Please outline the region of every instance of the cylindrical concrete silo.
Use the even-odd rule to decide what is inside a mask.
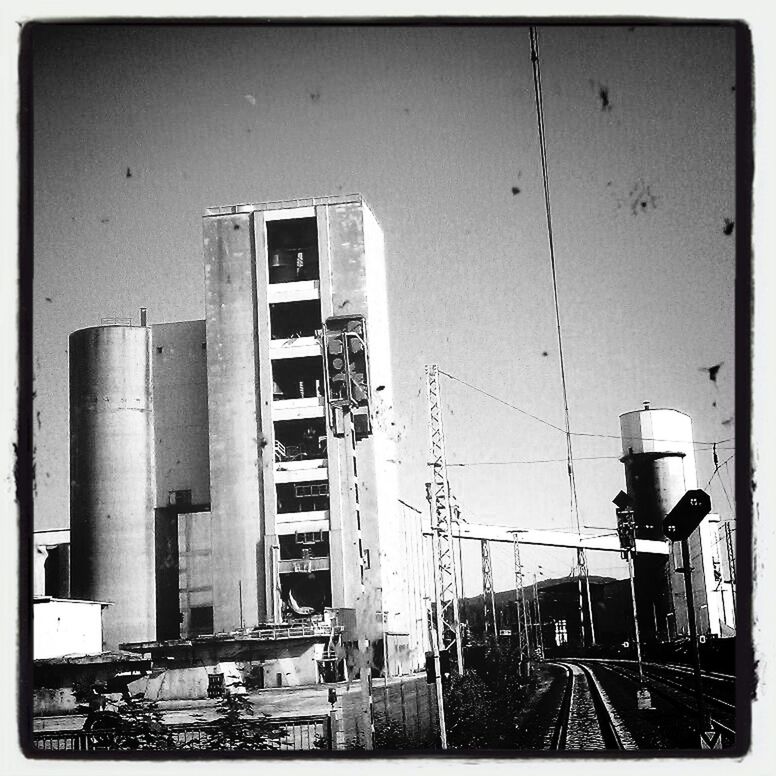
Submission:
[[[103,642],[109,650],[124,642],[155,639],[154,486],[154,443],[151,382],[151,328],[109,325],[79,330],[70,336],[71,591],[72,597],[112,602],[103,615]]]
[[[620,415],[623,455],[628,493],[634,501],[637,538],[664,540],[662,525],[664,517],[676,504],[686,491],[697,487],[691,418],[684,413],[671,409],[651,409],[646,402],[644,409]],[[635,561],[636,582],[640,624],[645,640],[672,640],[687,633],[687,613],[683,577],[675,570],[681,567],[681,545],[675,543],[670,556],[637,555]],[[703,617],[706,606],[706,593],[699,531],[695,530],[690,539],[696,609],[698,613],[699,632],[704,632]]]

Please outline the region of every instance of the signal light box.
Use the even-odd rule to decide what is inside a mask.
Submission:
[[[666,537],[675,542],[687,539],[690,535],[700,524],[703,519],[711,510],[711,500],[708,494],[699,489],[687,491],[663,520],[663,531]]]

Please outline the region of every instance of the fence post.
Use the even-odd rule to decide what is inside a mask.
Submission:
[[[427,693],[426,695],[428,707],[429,730],[430,734],[439,746],[440,738],[440,733],[438,715],[438,702],[436,698],[436,685],[427,684]]]
[[[405,697],[403,685],[403,677],[400,677],[400,700],[402,719],[403,734],[407,736],[406,718]]]
[[[343,706],[341,697],[338,696],[336,703],[332,707],[327,721],[328,735],[328,746],[329,750],[345,750],[345,737],[343,717]]]
[[[416,704],[416,723],[418,738],[421,742],[423,738],[422,729],[420,696],[420,682],[416,679],[414,683],[414,692]]]

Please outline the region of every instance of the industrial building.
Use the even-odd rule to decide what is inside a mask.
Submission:
[[[421,515],[398,498],[387,299],[382,232],[362,197],[354,195],[209,208],[203,218],[205,320],[148,324],[144,309],[138,325],[114,320],[70,335],[70,530],[36,534],[35,595],[100,602],[103,650],[128,649],[172,670],[182,698],[209,693],[211,679],[260,670],[264,683],[281,686],[351,677],[366,663],[391,676],[421,667],[428,643],[426,603],[417,584],[425,585]],[[697,487],[691,421],[681,411],[646,408],[620,416],[627,491],[635,505],[636,539],[663,543],[662,519],[687,490]],[[699,633],[726,636],[735,633],[734,558],[719,554],[721,533],[732,548],[731,526],[710,515],[690,537],[692,577]],[[636,554],[638,616],[644,641],[673,641],[689,632],[677,545],[667,554]],[[615,601],[604,602],[618,584],[594,584],[595,631],[605,634]],[[558,613],[558,638],[572,644],[582,624]],[[622,628],[612,627],[611,639],[620,640]]]
[[[394,675],[421,665],[426,639],[410,595],[408,562],[406,544],[420,540],[399,501],[395,465],[390,350],[382,232],[360,195],[210,208],[204,214],[205,320],[148,324],[143,310],[139,326],[113,323],[79,330],[70,336],[70,421],[71,443],[70,593],[76,598],[111,602],[104,614],[104,646],[110,650],[122,645],[156,655],[189,652],[180,645],[207,641],[209,654],[222,644],[234,654],[234,640],[261,640],[261,660],[269,660],[272,640],[298,639],[289,654],[311,655],[323,675],[341,677],[357,664],[358,643],[367,640],[370,662]],[[268,671],[271,683],[292,684],[315,677],[308,665]]]
[[[641,638],[653,655],[663,645],[686,640],[690,635],[680,542],[671,542],[665,552],[663,521],[688,490],[697,489],[692,423],[688,415],[672,409],[652,409],[647,402],[643,409],[621,415],[622,440],[626,485],[635,513],[635,536],[643,549],[634,554],[636,600]],[[547,648],[578,649],[588,647],[614,648],[635,638],[629,579],[621,580],[584,575],[578,567],[572,575],[561,579],[544,579],[518,590],[510,590],[461,601],[462,626],[472,644],[483,644],[492,633],[494,616],[500,637],[515,638],[522,628],[531,632],[531,643],[542,643]],[[734,531],[730,522],[722,522],[718,514],[708,514],[689,536],[690,576],[697,630],[702,639],[725,639],[735,635],[735,582]],[[554,537],[522,532],[520,542],[543,546],[565,546]],[[517,599],[526,613],[524,622],[517,622]],[[487,540],[505,541],[504,537],[491,529]],[[610,550],[619,548],[613,535]],[[478,530],[470,526],[469,539]],[[661,546],[662,553],[655,552],[654,545]]]
[[[691,418],[678,410],[651,408],[646,402],[644,408],[620,415],[623,457],[628,494],[635,504],[636,538],[664,540],[663,520],[686,492],[698,488]],[[668,556],[636,555],[634,564],[639,621],[644,641],[671,641],[689,634],[687,606],[683,580],[680,542],[672,542]],[[719,515],[708,515],[689,537],[691,579],[698,634],[730,636],[736,629],[731,582],[722,576],[718,537],[720,529]]]

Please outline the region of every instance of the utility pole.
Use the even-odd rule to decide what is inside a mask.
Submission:
[[[482,573],[483,585],[483,589],[482,596],[483,600],[484,626],[484,635],[487,636],[488,626],[488,608],[490,607],[492,626],[492,635],[498,645],[498,627],[496,617],[495,597],[494,592],[490,547],[490,543],[486,540],[481,540]]]
[[[637,691],[637,708],[641,710],[652,709],[651,695],[646,685],[644,678],[642,659],[640,640],[640,633],[637,610],[635,589],[633,555],[636,549],[624,551],[627,557],[632,603],[638,667],[639,677],[639,687]]]
[[[725,536],[726,553],[727,555],[732,597],[732,602],[734,622],[737,628],[736,597],[736,580],[735,557],[732,535],[732,529],[729,521],[722,524]]]
[[[456,541],[451,530],[451,538],[454,556],[454,568],[455,590],[461,634],[461,651],[463,652],[467,639],[468,627],[464,602],[463,564],[462,557],[462,549],[460,533],[462,521],[460,508],[451,493],[447,492],[450,499],[452,523],[458,536]],[[457,556],[455,555],[457,543]]]
[[[689,542],[687,538],[682,538],[681,542],[682,560],[682,571],[684,579],[689,631],[693,658],[693,671],[694,675],[700,728],[701,732],[708,730],[710,724],[708,719],[703,691],[696,623],[694,599],[692,587]]]
[[[436,604],[437,633],[440,643],[439,647],[451,653],[455,650],[457,656],[459,673],[463,674],[464,662],[455,574],[455,553],[451,527],[452,520],[446,462],[438,365],[426,365],[429,412],[430,462],[432,469],[431,495],[432,523],[431,529],[436,538],[434,558],[435,574],[438,581]]]
[[[586,642],[585,636],[584,619],[584,606],[582,586],[582,571],[579,559],[579,550],[577,556],[577,575],[578,597],[578,608],[580,623],[580,644],[583,649]]]
[[[389,710],[388,681],[389,672],[388,651],[388,642],[386,625],[388,621],[388,611],[385,610],[384,597],[384,589],[380,587],[381,608],[380,612],[382,631],[383,663],[383,694],[385,711],[386,717],[390,716]]]
[[[537,644],[541,660],[544,660],[544,650],[541,613],[540,603],[539,599],[537,577],[534,572],[534,581],[533,586],[536,605],[538,625],[538,634]]]
[[[438,547],[439,537],[437,531],[437,520],[435,506],[432,499],[432,484],[427,482],[426,486],[430,512],[431,526],[432,564],[435,608],[436,608],[436,617],[429,616],[429,628],[435,672],[435,682],[438,716],[440,732],[440,745],[443,750],[447,750],[447,742],[440,651],[441,647],[439,635],[439,630],[441,618],[440,613],[439,576],[440,569],[436,561],[439,552]]]
[[[516,584],[519,592],[518,597],[518,623],[520,616],[520,608],[522,608],[523,622],[523,631],[525,634],[526,658],[530,662],[530,633],[526,609],[525,596],[522,567],[520,556],[519,531],[512,532],[513,540],[513,551],[515,568]]]
[[[581,566],[584,575],[587,598],[589,627],[592,647],[596,645],[595,625],[594,624],[591,593],[589,578],[588,567],[586,557],[586,551],[583,549],[579,549],[579,557],[581,561]]]
[[[442,750],[448,749],[447,739],[443,692],[442,675],[438,634],[434,628],[432,631],[432,645],[434,658],[435,676],[435,682],[437,701],[437,705],[440,734],[440,745]]]
[[[516,621],[518,636],[518,649],[521,656],[523,653],[523,633],[521,621],[521,608],[520,604],[521,600],[521,571],[519,551],[519,544],[516,532],[513,536],[514,576],[515,574],[515,599]]]
[[[365,562],[361,529],[361,514],[357,496],[358,492],[356,477],[356,442],[351,413],[347,409],[333,408],[335,413],[341,413],[343,436],[349,440],[349,447],[353,460],[349,467],[350,489],[353,493],[359,568],[359,595],[357,601],[357,620],[361,626],[359,637],[359,674],[361,694],[361,713],[363,724],[364,748],[371,751],[374,747],[374,719],[372,679],[369,652],[370,644],[367,623],[373,621],[374,615],[366,594],[365,575]]]

